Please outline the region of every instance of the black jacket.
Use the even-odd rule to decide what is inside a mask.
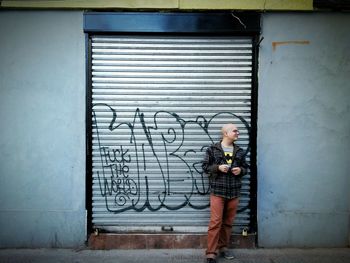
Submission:
[[[233,158],[231,168],[235,167],[241,167],[241,173],[237,176],[232,173],[230,168],[229,173],[223,173],[218,169],[219,165],[223,164],[227,164],[224,154],[224,152],[221,146],[221,141],[208,147],[202,166],[203,171],[209,176],[210,181],[211,193],[215,195],[223,197],[229,199],[235,198],[240,196],[241,182],[241,177],[247,174],[248,166],[245,160],[245,154],[243,150],[238,145],[233,144]]]

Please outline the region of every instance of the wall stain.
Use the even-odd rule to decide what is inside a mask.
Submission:
[[[286,41],[272,42],[273,51],[276,51],[277,46],[286,45],[309,45],[310,43],[310,41],[306,40],[300,40],[296,41],[296,40],[294,41]]]

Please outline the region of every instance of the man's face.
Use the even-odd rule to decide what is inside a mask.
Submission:
[[[239,132],[236,126],[235,125],[231,125],[227,128],[226,135],[226,136],[234,141],[236,141],[237,140],[239,136]]]

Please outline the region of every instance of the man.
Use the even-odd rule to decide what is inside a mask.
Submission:
[[[222,127],[222,140],[210,146],[207,150],[202,166],[204,172],[208,174],[211,188],[210,201],[210,220],[208,228],[208,243],[206,253],[207,263],[215,263],[217,254],[227,259],[233,259],[234,257],[228,250],[228,246],[232,230],[232,224],[238,207],[241,185],[241,177],[247,173],[247,165],[245,161],[245,155],[243,150],[233,143],[238,139],[239,133],[237,127],[233,124],[227,124]]]

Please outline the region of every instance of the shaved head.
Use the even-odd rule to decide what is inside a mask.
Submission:
[[[222,132],[222,136],[224,137],[226,133],[235,129],[237,129],[237,127],[233,124],[231,123],[227,123],[229,124],[226,124],[222,127],[221,132]]]

